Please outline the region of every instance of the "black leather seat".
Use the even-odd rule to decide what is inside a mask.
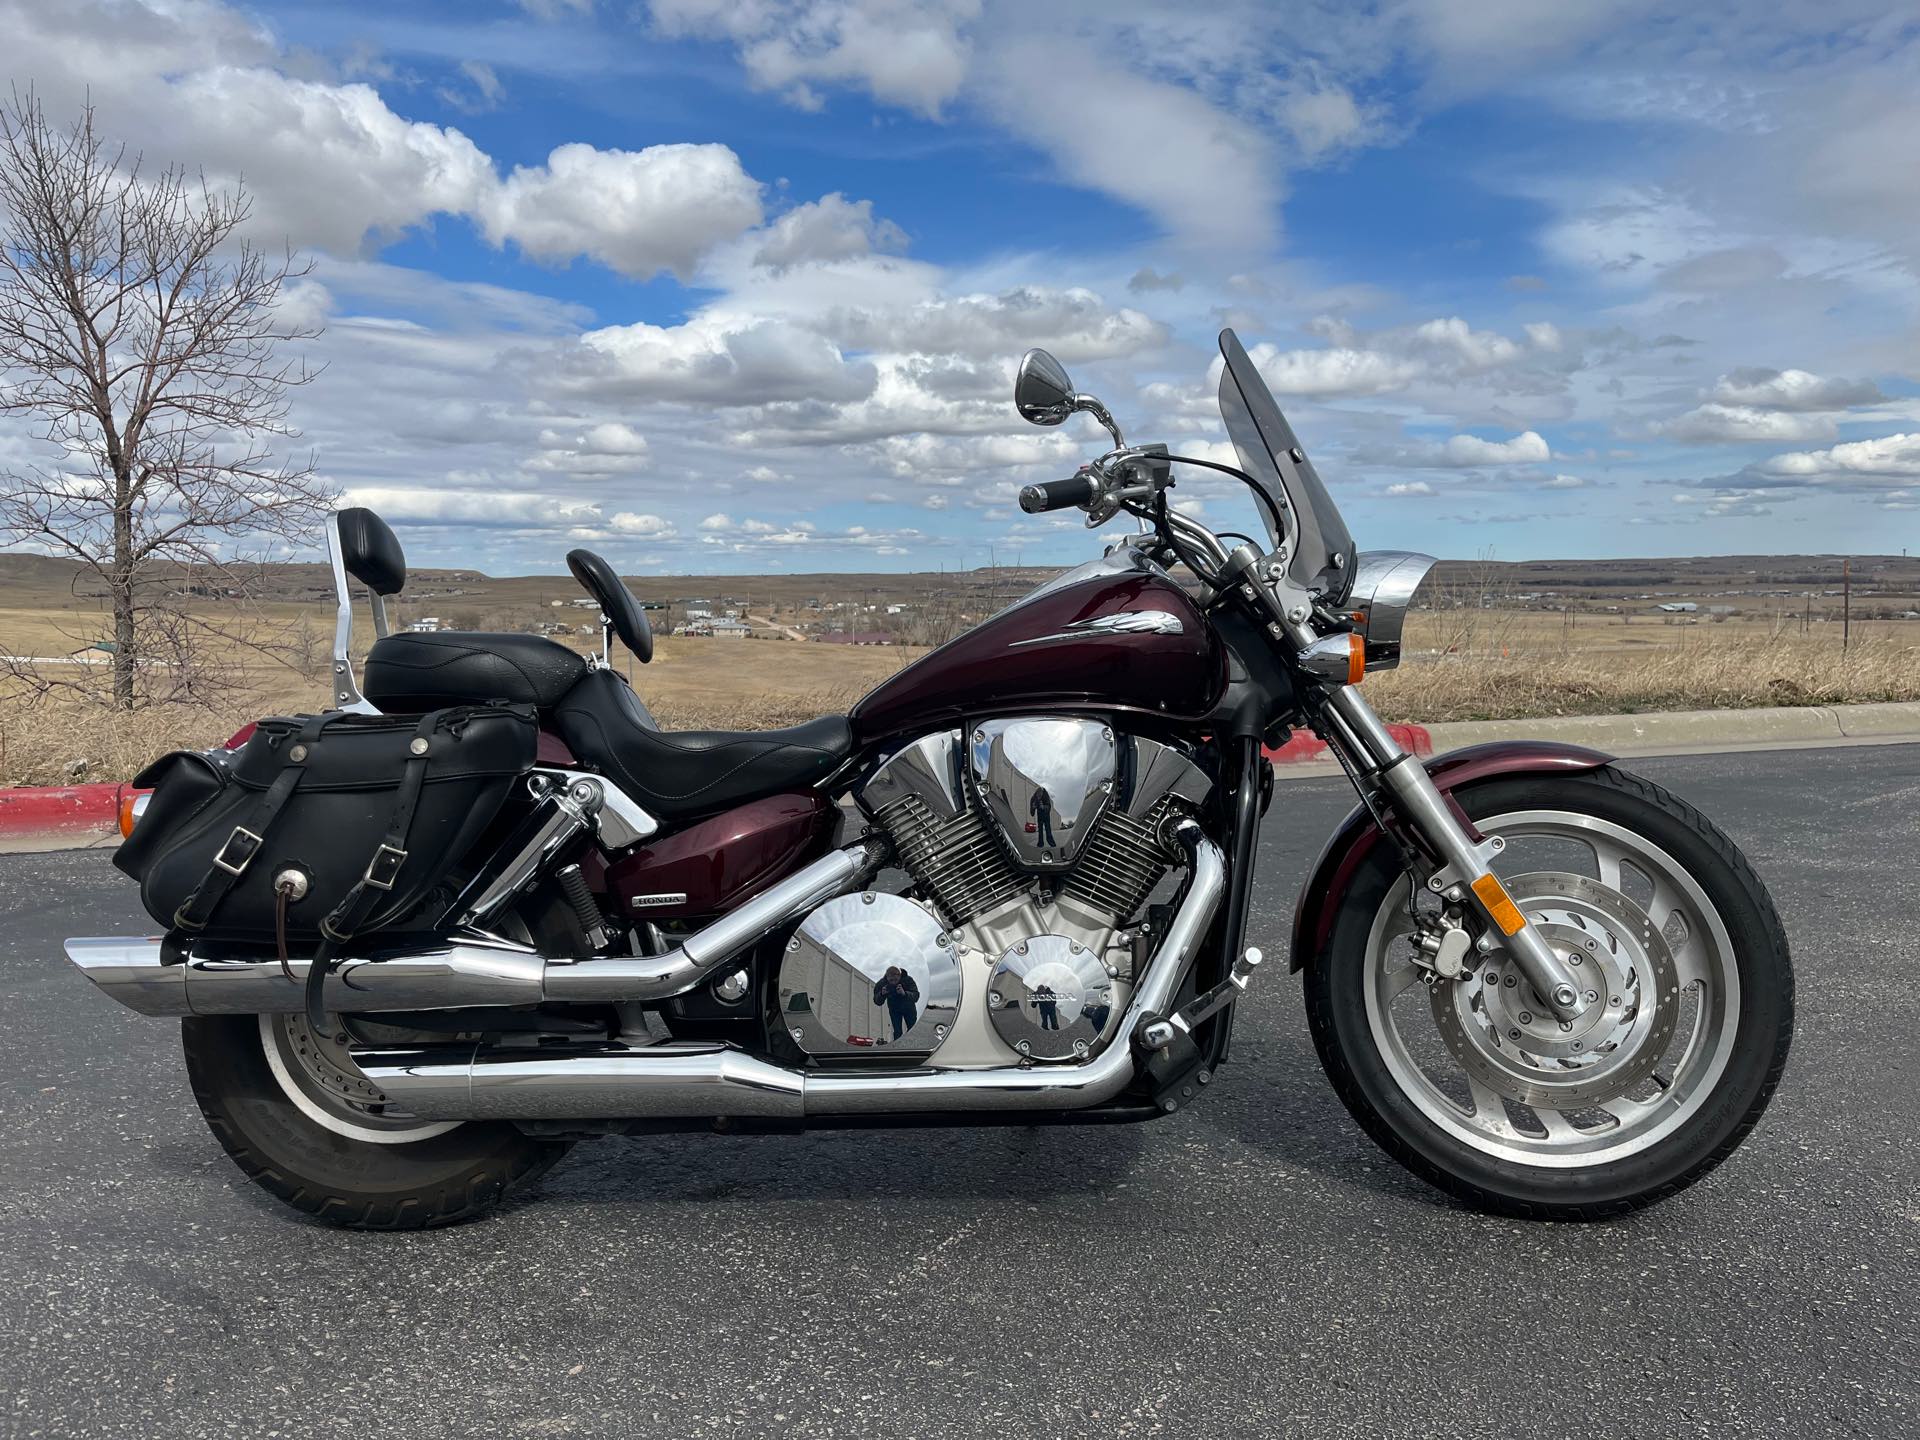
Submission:
[[[503,700],[551,708],[588,673],[588,662],[578,653],[543,636],[468,632],[395,633],[374,643],[364,667],[362,690],[372,703],[387,712],[425,711],[449,704]]]
[[[851,727],[843,716],[826,717],[787,729],[757,732],[660,732],[629,686],[611,671],[597,670],[585,676],[554,710],[554,722],[575,756],[611,779],[661,821],[677,821],[718,812],[760,797],[813,784],[834,771],[853,751]]]

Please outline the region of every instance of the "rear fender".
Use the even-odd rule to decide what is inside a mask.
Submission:
[[[1343,820],[1322,851],[1295,905],[1292,932],[1290,969],[1299,971],[1325,953],[1343,896],[1376,846],[1390,841],[1363,806],[1356,806]],[[1456,750],[1424,762],[1440,791],[1450,797],[1458,790],[1485,780],[1520,774],[1565,774],[1591,772],[1612,762],[1613,756],[1585,747],[1549,741],[1497,741]]]

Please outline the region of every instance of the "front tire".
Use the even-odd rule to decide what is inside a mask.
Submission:
[[[182,1020],[183,1051],[195,1098],[215,1138],[248,1178],[286,1204],[330,1224],[357,1229],[404,1230],[431,1228],[473,1219],[495,1206],[512,1188],[533,1182],[570,1149],[567,1142],[533,1139],[505,1123],[425,1123],[384,1115],[380,1106],[355,1098],[355,1073],[330,1052],[330,1037],[315,1039],[302,1016],[212,1016]]]
[[[1579,776],[1530,776],[1487,781],[1453,797],[1481,830],[1507,841],[1497,868],[1519,906],[1594,987],[1589,1014],[1565,1025],[1555,1020],[1501,952],[1470,951],[1462,978],[1441,981],[1414,964],[1414,937],[1439,904],[1421,888],[1414,899],[1396,847],[1377,845],[1341,901],[1328,950],[1305,978],[1310,1027],[1324,1067],[1347,1108],[1383,1149],[1432,1184],[1485,1210],[1526,1218],[1591,1220],[1621,1214],[1675,1194],[1728,1157],[1757,1122],[1780,1080],[1792,1035],[1793,978],[1785,935],[1765,888],[1734,844],[1700,813],[1656,785],[1611,767]]]

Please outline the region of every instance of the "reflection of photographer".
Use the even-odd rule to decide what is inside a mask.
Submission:
[[[917,1003],[921,995],[912,975],[899,966],[889,966],[882,978],[874,985],[873,1004],[886,1004],[892,1027],[892,1040],[897,1041],[917,1023]]]
[[[1030,811],[1034,818],[1037,841],[1042,846],[1051,848],[1055,846],[1051,825],[1053,805],[1049,791],[1042,785],[1035,790],[1030,800]]]
[[[1040,1026],[1042,1030],[1060,1030],[1057,1012],[1059,995],[1043,983],[1032,993],[1039,1013]]]

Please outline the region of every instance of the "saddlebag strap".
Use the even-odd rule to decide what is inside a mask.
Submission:
[[[433,712],[422,717],[409,744],[409,754],[387,829],[358,882],[319,924],[323,940],[338,943],[351,939],[387,892],[393,889],[400,870],[408,857],[407,840],[435,742],[433,736],[445,712]]]
[[[212,867],[173,915],[173,926],[179,930],[200,931],[208,925],[229,891],[260,852],[273,823],[300,783],[309,754],[333,715],[313,716],[297,735],[276,778],[244,823],[236,825],[213,858]]]
[[[324,1001],[325,978],[333,965],[335,947],[351,939],[380,901],[381,896],[392,890],[402,864],[407,860],[407,839],[433,747],[432,732],[437,728],[442,712],[433,712],[422,717],[409,744],[409,755],[387,830],[361,877],[339,904],[320,923],[320,940],[311,959],[303,995],[308,1022],[316,1035],[328,1033]]]

